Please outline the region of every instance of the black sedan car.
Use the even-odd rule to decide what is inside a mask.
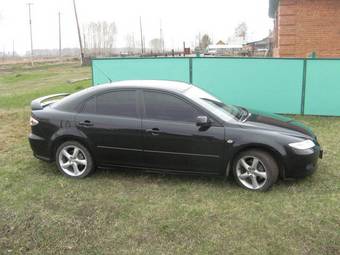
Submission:
[[[280,178],[298,178],[314,173],[318,159],[322,157],[322,151],[316,137],[308,127],[292,119],[278,115],[265,113],[223,103],[218,99],[197,87],[186,83],[170,81],[142,80],[132,81],[124,81],[92,87],[70,95],[62,94],[48,96],[36,99],[31,104],[32,111],[30,123],[32,129],[29,139],[34,156],[40,159],[56,163],[59,170],[67,176],[74,178],[84,178],[97,168],[112,168],[119,167],[140,169],[152,172],[160,172],[211,175],[233,175],[239,185],[250,190],[263,191],[268,189]]]

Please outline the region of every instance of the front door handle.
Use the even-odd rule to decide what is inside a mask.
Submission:
[[[151,129],[146,129],[145,131],[148,133],[150,133],[155,136],[158,135],[159,135],[159,133],[160,129],[158,128],[153,128]]]
[[[93,123],[91,121],[87,120],[86,120],[82,122],[79,122],[78,124],[79,126],[88,127],[93,126]]]

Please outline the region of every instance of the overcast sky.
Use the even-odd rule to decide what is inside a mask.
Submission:
[[[115,22],[117,27],[117,47],[126,46],[125,35],[134,33],[136,42],[139,38],[139,16],[142,16],[146,47],[151,39],[159,37],[161,19],[166,48],[181,48],[183,40],[192,48],[195,43],[195,36],[199,33],[208,33],[214,41],[225,40],[232,35],[237,24],[244,21],[248,24],[249,40],[261,39],[268,35],[268,31],[272,28],[273,21],[268,16],[268,0],[185,0],[77,0],[78,16],[81,25],[94,21],[102,21]],[[32,7],[33,42],[35,48],[58,48],[58,10],[62,15],[62,47],[78,47],[75,21],[73,9],[72,0],[0,0],[0,50],[12,51],[12,41],[14,40],[16,51],[21,54],[25,53],[30,48],[28,15],[27,1],[34,3]]]

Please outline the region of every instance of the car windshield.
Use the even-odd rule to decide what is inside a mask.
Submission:
[[[201,89],[194,86],[192,86],[184,92],[184,95],[193,100],[209,111],[213,113],[223,120],[225,121],[236,120],[240,120],[244,114],[244,110],[238,107],[231,105],[225,104],[215,97]]]

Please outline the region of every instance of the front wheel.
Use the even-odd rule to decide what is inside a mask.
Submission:
[[[233,173],[236,180],[239,185],[244,188],[255,191],[266,191],[277,181],[279,173],[279,169],[277,164],[275,160],[269,153],[259,150],[249,150],[239,154],[234,162],[233,169]]]
[[[90,174],[94,169],[93,160],[90,153],[87,148],[78,142],[74,141],[67,141],[59,146],[56,152],[56,163],[59,170],[65,175],[69,177],[76,178],[83,178]]]

